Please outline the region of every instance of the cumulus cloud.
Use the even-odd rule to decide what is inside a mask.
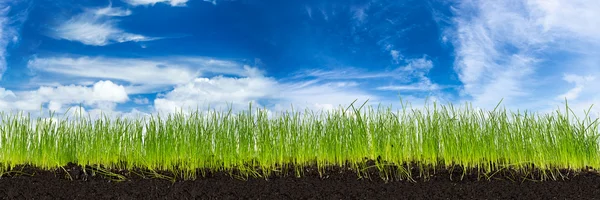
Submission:
[[[41,104],[48,103],[47,109],[54,111],[61,111],[65,105],[75,105],[81,103],[89,106],[93,106],[101,108],[105,110],[110,110],[114,109],[114,103],[123,103],[129,100],[128,96],[123,86],[114,84],[110,81],[98,81],[93,86],[88,87],[77,85],[64,85],[56,87],[49,87],[43,86],[36,90],[30,91],[22,91],[14,92],[1,88],[0,91],[0,110],[39,111]]]
[[[73,85],[54,87],[41,87],[36,91],[23,94],[34,99],[39,98],[41,102],[51,101],[55,107],[59,107],[60,104],[65,104],[84,103],[88,105],[93,105],[95,104],[105,108],[111,108],[114,106],[106,105],[106,103],[122,103],[129,100],[128,96],[123,86],[114,84],[110,81],[99,81],[91,87],[88,87]]]
[[[188,0],[123,0],[127,3],[134,6],[147,5],[153,6],[158,3],[164,3],[168,4],[172,6],[186,6],[186,4]],[[216,4],[216,2],[212,3],[215,4]]]
[[[352,82],[334,82],[318,83],[318,81],[314,81],[283,83],[279,82],[272,78],[262,77],[231,78],[219,76],[212,78],[199,78],[187,84],[178,86],[171,91],[154,100],[154,107],[156,112],[163,113],[173,113],[181,110],[186,111],[198,109],[205,110],[210,106],[211,109],[224,110],[230,107],[234,112],[247,109],[250,102],[256,107],[265,107],[270,111],[280,111],[289,110],[291,105],[300,110],[309,109],[317,111],[334,109],[341,105],[348,105],[357,98],[361,101],[372,100],[378,100],[378,97],[355,87],[359,84]],[[262,102],[273,102],[271,103],[260,103]]]
[[[139,34],[129,33],[121,29],[117,25],[117,20],[112,18],[117,17],[130,16],[132,11],[119,8],[113,8],[110,4],[107,8],[87,9],[82,13],[75,16],[68,20],[61,23],[60,25],[49,32],[49,36],[59,39],[63,39],[67,40],[80,42],[87,45],[102,46],[114,43],[120,43],[132,41],[137,42],[155,40],[160,38],[149,37]]]
[[[173,112],[180,109],[195,109],[197,106],[202,107],[204,103],[214,106],[222,106],[232,102],[237,108],[247,106],[248,102],[261,98],[269,98],[278,92],[277,82],[271,78],[263,77],[254,77],[234,78],[218,76],[213,78],[197,78],[186,84],[177,86],[171,91],[167,93],[162,97],[154,100],[155,110],[165,112]],[[247,67],[246,70],[253,70]]]

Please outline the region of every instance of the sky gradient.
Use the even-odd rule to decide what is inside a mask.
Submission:
[[[470,101],[474,107],[491,110],[501,101],[506,110],[526,110],[543,113],[555,111],[567,99],[570,107],[580,116],[593,104],[590,115],[594,119],[600,115],[600,11],[600,1],[594,0],[429,0],[291,1],[269,0],[116,0],[108,1],[86,0],[0,0],[0,111],[54,111],[60,115],[72,106],[84,105],[85,113],[93,115],[104,113],[127,116],[174,112],[179,109],[232,108],[236,110],[247,109],[249,102],[275,112],[299,108],[326,110],[348,105],[355,100],[360,104],[368,99],[368,105],[390,105],[395,109],[401,108],[400,98],[419,108],[427,97],[440,103],[459,105]]]

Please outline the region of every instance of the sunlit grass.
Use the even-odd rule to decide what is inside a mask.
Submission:
[[[600,164],[598,137],[598,119],[592,121],[589,117],[575,124],[570,123],[569,108],[565,102],[566,115],[559,112],[542,116],[529,113],[509,113],[505,110],[477,111],[468,106],[463,109],[456,109],[453,105],[428,107],[424,110],[409,109],[403,102],[401,110],[393,111],[389,108],[364,107],[366,103],[357,107],[353,105],[326,112],[283,112],[269,118],[265,109],[257,109],[254,113],[250,103],[248,110],[236,114],[231,111],[203,113],[199,112],[173,114],[162,118],[158,116],[136,119],[111,119],[104,117],[94,120],[84,117],[56,120],[31,119],[30,115],[2,113],[2,123],[0,127],[0,171],[5,171],[21,164],[29,164],[46,169],[53,169],[71,162],[81,165],[100,165],[108,168],[166,170],[181,172],[187,178],[197,178],[196,169],[207,169],[211,171],[228,171],[239,168],[242,177],[261,177],[274,171],[291,170],[281,166],[294,165],[297,177],[302,175],[301,167],[316,164],[321,174],[327,166],[349,164],[359,174],[365,167],[366,159],[377,160],[376,166],[382,173],[382,178],[410,178],[413,174],[401,164],[416,164],[421,171],[420,175],[427,172],[427,166],[461,166],[467,169],[476,168],[486,175],[508,167],[525,173],[535,169],[550,171],[548,177],[554,178],[559,169],[571,169],[578,170],[590,167],[597,169]],[[389,165],[399,166],[395,172],[386,171]]]

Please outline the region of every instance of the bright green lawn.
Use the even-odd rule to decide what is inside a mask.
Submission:
[[[423,112],[406,108],[394,112],[389,108],[355,107],[341,108],[332,112],[309,113],[286,112],[269,119],[264,110],[258,110],[258,114],[226,112],[175,114],[167,118],[151,117],[146,125],[143,120],[115,119],[102,118],[94,121],[88,118],[64,119],[57,122],[45,121],[38,118],[34,127],[29,116],[3,115],[0,127],[0,170],[8,170],[19,164],[30,164],[47,169],[59,167],[71,162],[86,165],[100,164],[112,168],[116,167],[129,169],[136,167],[158,170],[173,170],[175,166],[189,178],[195,177],[194,169],[229,170],[236,167],[242,170],[244,176],[260,176],[254,167],[260,167],[266,173],[276,170],[274,164],[293,164],[297,167],[316,164],[322,169],[329,164],[342,165],[348,160],[356,170],[364,169],[365,158],[376,159],[382,157],[377,167],[383,170],[383,162],[394,164],[413,162],[423,165],[461,165],[466,168],[479,167],[482,172],[489,173],[508,167],[524,171],[531,170],[532,165],[541,169],[584,169],[587,165],[596,169],[600,166],[598,139],[598,119],[577,125],[572,125],[567,117],[558,111],[553,115],[535,116],[530,113],[522,114],[507,113],[496,109],[487,113],[490,117],[484,118],[485,112],[468,109],[455,109],[452,105],[440,107],[434,103],[434,109]],[[385,171],[386,176],[411,176],[403,167],[394,172]],[[348,115],[344,110],[354,112],[353,116]]]

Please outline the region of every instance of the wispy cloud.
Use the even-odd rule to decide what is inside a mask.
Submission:
[[[292,78],[305,78],[309,77],[317,80],[352,80],[375,79],[388,78],[389,80],[393,79],[410,84],[406,85],[393,85],[381,86],[374,88],[377,90],[393,90],[398,91],[402,90],[409,91],[425,91],[438,90],[450,86],[440,86],[432,82],[428,77],[428,73],[433,67],[432,61],[424,57],[420,58],[406,59],[407,64],[391,71],[377,72],[366,72],[362,70],[354,68],[347,68],[331,70],[313,69],[303,71],[295,74]]]
[[[385,86],[377,87],[378,90],[382,90],[399,91],[427,91],[436,90],[440,88],[435,84],[426,84],[418,83],[420,84],[403,85]]]
[[[589,40],[597,42],[600,42],[600,27],[598,24],[600,13],[597,12],[600,7],[600,2],[592,0],[530,0],[526,2],[531,10],[531,14],[536,17],[535,22],[543,27],[543,31],[551,32],[556,36],[576,38],[584,36],[584,40]],[[576,33],[576,35],[571,35],[568,33]]]
[[[134,103],[137,104],[149,104],[149,102],[150,102],[148,98],[134,98]]]
[[[196,57],[162,57],[150,59],[135,59],[119,58],[91,57],[84,56],[80,57],[60,57],[34,58],[28,62],[28,68],[41,75],[35,80],[41,82],[57,82],[61,84],[66,84],[59,81],[68,77],[73,77],[76,79],[65,79],[70,82],[77,80],[83,81],[91,79],[105,79],[123,81],[130,83],[126,88],[128,93],[133,94],[159,92],[174,85],[185,84],[200,76],[213,76],[221,74],[225,75],[246,76],[254,76],[259,75],[264,72],[257,69],[245,69],[244,65],[233,62],[208,58]],[[43,73],[50,73],[62,75],[62,78],[52,78],[52,76],[44,76]]]
[[[327,70],[321,69],[313,69],[303,70],[299,72],[295,73],[289,78],[291,79],[304,78],[308,77],[312,78],[316,78],[326,80],[338,80],[361,79],[372,79],[377,78],[394,77],[399,75],[387,72],[367,72],[363,70],[355,68],[349,67],[348,68]]]
[[[28,14],[27,10],[10,15],[12,3],[8,1],[0,1],[0,80],[7,68],[7,64],[6,59],[8,55],[7,50],[10,44],[17,43],[19,40],[19,35],[18,31],[19,27],[23,24],[26,19]]]
[[[202,0],[205,2],[209,2],[213,4],[213,5],[217,5],[217,0]]]
[[[312,20],[312,8],[308,6],[305,6],[305,8],[306,12],[310,19],[311,18]]]
[[[109,6],[105,8],[91,9],[87,9],[87,12],[92,13],[96,14],[94,15],[104,16],[108,16],[119,17],[128,16],[132,14],[131,10],[119,8],[113,8],[110,4]]]
[[[6,70],[6,49],[8,45],[12,40],[13,37],[15,37],[15,32],[13,28],[9,27],[9,19],[7,15],[10,10],[10,7],[6,5],[0,3],[0,77],[1,79],[2,75]]]
[[[398,64],[403,58],[403,57],[398,50],[390,50],[390,56],[391,56],[394,63],[394,64]]]
[[[575,79],[587,80],[586,85],[600,85],[600,81],[588,77],[598,77],[600,71],[597,64],[600,60],[597,56],[600,51],[600,16],[600,2],[592,0],[564,0],[492,1],[474,0],[470,1],[461,1],[454,9],[455,16],[452,39],[455,46],[457,58],[455,68],[464,87],[462,93],[466,97],[472,98],[473,103],[484,108],[492,108],[499,99],[504,98],[503,104],[508,107],[532,110],[540,110],[560,104],[559,99],[570,98],[579,100],[568,104],[578,107],[580,103],[599,103],[598,89],[594,87],[586,87]],[[570,88],[564,81],[575,84],[575,88]]]
[[[189,1],[187,0],[124,0],[124,2],[134,6],[146,5],[150,5],[152,6],[158,3],[166,3],[172,6],[186,6],[186,3]],[[213,4],[217,4],[215,0],[212,0]],[[206,1],[208,0],[204,0]]]
[[[432,82],[428,76],[429,71],[434,67],[432,61],[424,57],[423,58],[413,59],[408,59],[408,64],[395,70],[394,73],[399,75],[405,77],[404,82],[409,82],[411,83],[400,85],[394,85],[382,86],[375,88],[378,90],[392,91],[417,92],[423,92],[425,91],[439,94],[441,89],[446,88],[453,87],[455,86],[441,86]]]
[[[161,84],[177,84],[184,83],[194,78],[197,74],[191,70],[176,66],[169,66],[168,63],[162,62],[131,59],[121,59],[97,57],[96,58],[84,57],[73,58],[67,57],[59,57],[57,58],[36,58],[28,62],[28,67],[37,71],[56,73],[70,76],[94,78],[105,78],[125,81],[136,84],[152,83]]]
[[[368,4],[360,5],[356,5],[351,7],[352,16],[355,21],[359,24],[360,24],[364,23],[368,16],[367,11],[369,9],[370,5],[370,3],[366,3]]]
[[[570,100],[574,100],[578,97],[585,87],[586,85],[595,80],[595,77],[590,75],[583,77],[585,76],[581,76],[570,74],[565,74],[563,78],[563,80],[568,82],[569,83],[575,84],[575,87],[571,89],[567,92],[563,94],[558,96],[558,100],[562,100],[565,99]]]
[[[87,45],[102,46],[114,43],[120,43],[132,41],[136,42],[143,41],[149,41],[159,39],[155,37],[149,37],[139,34],[129,33],[121,29],[117,25],[117,20],[113,19],[115,17],[131,16],[131,11],[120,8],[113,8],[110,4],[107,8],[87,9],[82,13],[75,16],[68,20],[61,23],[60,25],[49,32],[49,36],[59,39],[63,39],[67,40],[80,42]]]

